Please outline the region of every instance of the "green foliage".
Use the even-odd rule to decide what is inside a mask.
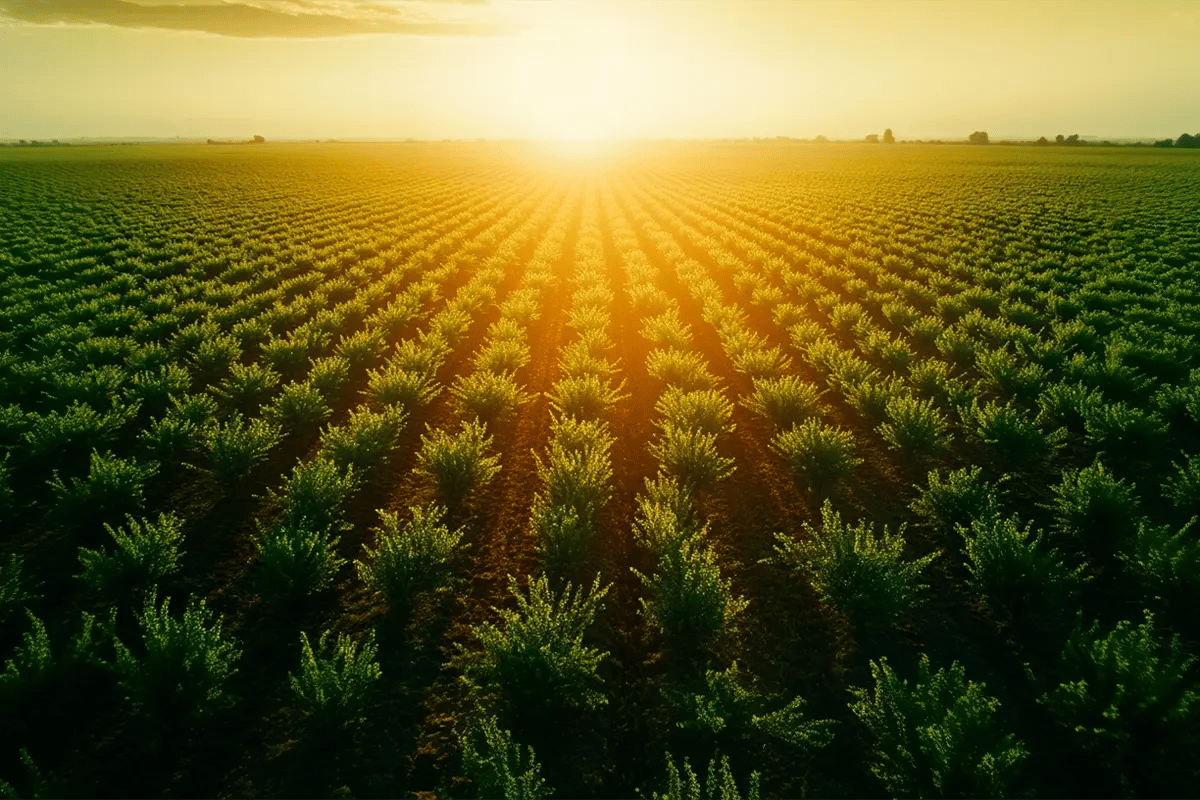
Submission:
[[[1172,461],[1172,466],[1176,469],[1176,473],[1167,479],[1162,486],[1162,494],[1167,499],[1179,510],[1185,513],[1200,513],[1200,455],[1189,455],[1183,465]]]
[[[152,421],[138,434],[138,441],[150,451],[160,462],[167,463],[182,458],[192,447],[204,429],[177,414],[169,413]]]
[[[25,610],[32,628],[22,634],[21,644],[16,647],[11,658],[7,659],[4,671],[0,675],[0,706],[7,706],[23,697],[37,696],[41,690],[60,689],[63,682],[70,681],[78,668],[83,665],[97,666],[103,664],[96,652],[104,625],[99,630],[91,613],[83,612],[81,628],[67,643],[63,654],[55,656],[47,630],[41,619],[27,609]],[[117,610],[111,609],[107,627],[111,628]]]
[[[484,371],[477,371],[468,375],[459,377],[451,389],[459,408],[463,413],[473,415],[486,422],[493,422],[512,415],[518,407],[529,399],[510,374]]]
[[[891,448],[907,458],[935,455],[949,444],[950,438],[947,432],[947,422],[930,400],[919,400],[907,395],[899,395],[889,399],[886,406],[888,421],[878,426],[878,431]]]
[[[264,460],[281,439],[282,433],[279,425],[263,419],[254,418],[247,421],[240,413],[235,411],[230,414],[223,424],[219,423],[206,428],[200,436],[208,452],[208,470],[216,482],[225,487],[232,486],[249,474],[253,467]]]
[[[921,394],[939,404],[944,406],[956,404],[967,392],[961,381],[951,376],[952,368],[947,363],[936,358],[923,358],[913,361],[909,367],[909,382]]]
[[[464,531],[460,528],[451,531],[442,521],[446,509],[435,505],[411,508],[411,519],[402,523],[397,513],[379,510],[381,523],[377,530],[377,547],[363,546],[364,559],[354,561],[359,577],[369,589],[383,596],[391,609],[404,609],[414,593],[424,588],[442,586],[448,582],[451,561],[460,550]]]
[[[836,481],[849,475],[863,462],[855,453],[855,441],[852,432],[812,419],[776,434],[770,442],[771,449],[783,456],[788,461],[792,477],[802,485],[806,485],[819,492],[823,491]]]
[[[331,410],[322,392],[309,381],[298,381],[286,384],[267,409],[267,414],[271,420],[282,426],[285,433],[309,431],[314,430],[332,414]]]
[[[777,532],[776,552],[784,563],[804,570],[810,575],[814,587],[828,604],[845,612],[857,623],[889,622],[908,607],[920,602],[927,585],[918,583],[918,576],[937,554],[933,553],[911,561],[902,561],[904,525],[894,535],[885,528],[877,535],[864,519],[853,525],[845,524],[827,499],[822,506],[822,525],[819,531],[808,523],[804,524],[805,539]]]
[[[1014,608],[1038,609],[1067,608],[1076,600],[1082,585],[1088,579],[1082,566],[1069,570],[1057,550],[1043,547],[1041,533],[1034,533],[1031,523],[1022,528],[1017,517],[1001,518],[998,514],[976,519],[968,526],[957,526],[964,537],[972,588],[980,594],[993,613],[1003,614]]]
[[[1058,534],[1085,542],[1099,538],[1109,545],[1124,541],[1136,532],[1140,515],[1140,505],[1134,493],[1135,486],[1113,476],[1097,459],[1090,467],[1064,472],[1060,483],[1052,487],[1055,497],[1050,506],[1054,518],[1053,529]]]
[[[121,687],[145,714],[161,719],[202,717],[225,705],[228,700],[226,686],[229,679],[237,671],[234,666],[242,652],[221,634],[222,618],[214,617],[203,601],[190,596],[182,617],[172,617],[169,612],[170,599],[165,599],[158,607],[156,593],[152,590],[145,600],[142,613],[135,615],[141,634],[140,658],[114,635],[115,665]]]
[[[399,435],[407,421],[408,416],[402,407],[390,406],[378,412],[362,407],[354,408],[343,424],[330,426],[323,433],[318,457],[326,458],[342,470],[366,471],[387,461]]]
[[[1077,626],[1063,647],[1062,667],[1066,680],[1040,698],[1059,722],[1074,732],[1088,746],[1109,742],[1125,748],[1135,739],[1167,740],[1185,725],[1194,724],[1200,714],[1200,695],[1187,675],[1195,659],[1185,654],[1179,636],[1175,635],[1166,643],[1154,635],[1153,615],[1146,610],[1144,623],[1136,627],[1126,620],[1117,623],[1111,631],[1102,634],[1099,621],[1086,628]]]
[[[656,315],[644,318],[640,334],[647,339],[656,347],[679,348],[685,348],[691,344],[691,327],[679,320],[677,308],[670,308]]]
[[[647,357],[646,366],[648,373],[653,377],[677,388],[687,391],[717,388],[717,380],[709,373],[707,365],[702,356],[696,353],[684,351],[675,348],[653,349]]]
[[[654,792],[650,796],[654,800],[743,800],[730,769],[728,756],[714,756],[708,767],[707,779],[702,793],[699,780],[693,771],[687,758],[683,762],[683,771],[681,775],[669,752],[666,754],[667,770],[666,787],[664,793]],[[758,800],[760,796],[760,777],[758,772],[753,772],[750,777],[747,791],[746,800]]]
[[[653,479],[645,479],[646,492],[637,496],[638,511],[633,523],[635,536],[640,544],[657,556],[669,549],[677,547],[679,542],[700,533],[700,526],[689,489],[672,476],[660,473]]]
[[[555,383],[551,391],[546,393],[552,408],[559,413],[587,420],[599,419],[610,410],[613,405],[625,396],[620,394],[620,387],[610,387],[599,375],[589,374],[570,377],[562,377]]]
[[[961,525],[969,525],[979,519],[985,519],[999,514],[1002,496],[998,488],[981,478],[981,467],[975,466],[951,471],[943,478],[940,470],[931,470],[927,477],[927,486],[918,488],[920,496],[908,507],[934,527],[948,532]]]
[[[650,599],[641,598],[642,613],[676,643],[688,647],[706,644],[732,624],[749,603],[741,597],[732,595],[730,579],[723,580],[714,549],[698,537],[679,539],[676,545],[662,549],[654,574],[648,577],[634,569],[634,573],[650,591]]]
[[[466,730],[460,736],[464,773],[477,787],[479,797],[513,800],[539,800],[554,793],[541,776],[541,768],[532,747],[528,747],[525,754],[514,740],[510,731],[501,728],[495,716],[476,713]]]
[[[124,527],[115,529],[106,523],[104,527],[115,542],[116,547],[112,555],[106,550],[96,550],[80,547],[77,553],[84,571],[78,576],[92,591],[107,599],[120,599],[127,590],[143,591],[152,588],[163,578],[177,571],[182,553],[179,548],[183,540],[182,521],[172,513],[160,514],[155,522],[144,518],[140,521],[131,516],[127,517],[128,533]]]
[[[595,688],[598,681],[597,670],[606,653],[583,644],[584,633],[592,623],[610,587],[601,588],[598,574],[591,588],[575,591],[568,582],[560,595],[551,591],[547,576],[530,577],[527,593],[521,591],[515,579],[509,575],[509,589],[517,604],[517,610],[493,608],[500,615],[501,625],[485,622],[474,626],[473,631],[482,648],[481,652],[466,665],[467,678],[478,691],[499,696],[510,709],[527,711],[550,708],[594,708],[607,703],[607,697]]]
[[[331,534],[329,527],[319,525],[310,518],[291,519],[260,529],[255,544],[262,562],[261,580],[268,594],[287,602],[302,598],[327,586],[346,561],[337,555],[336,548],[339,539]]]
[[[677,427],[701,431],[709,434],[732,433],[736,428],[730,421],[734,406],[720,391],[715,389],[686,391],[673,387],[669,387],[662,393],[654,408],[666,421],[659,426],[673,425]]]
[[[257,407],[279,383],[280,378],[279,374],[267,366],[255,362],[248,365],[236,363],[230,365],[229,374],[221,383],[218,393],[237,409],[249,411]]]
[[[717,433],[705,433],[699,429],[678,426],[668,421],[661,425],[662,436],[650,446],[650,452],[659,461],[661,470],[667,474],[675,477],[690,490],[706,487],[730,476],[735,469],[733,458],[720,456],[716,448]]]
[[[505,339],[501,338],[493,338],[475,354],[474,365],[477,370],[498,374],[513,373],[529,362],[530,357],[529,347],[525,342],[514,338]]]
[[[914,684],[900,679],[884,659],[870,664],[875,682],[874,692],[856,688],[851,709],[870,728],[876,739],[875,759],[871,768],[890,796],[933,797],[1006,797],[1012,790],[1028,752],[1022,742],[1002,729],[996,715],[1001,703],[987,694],[985,684],[965,679],[965,669],[956,661],[948,668],[931,673],[928,656],[922,656]]]
[[[992,393],[1004,400],[1013,400],[1024,404],[1034,402],[1045,379],[1045,372],[1040,365],[1019,357],[1006,349],[996,349],[992,350],[980,349],[976,355],[976,364],[979,370],[985,377],[982,388],[990,389]]]
[[[368,373],[368,388],[365,392],[370,395],[377,404],[384,406],[396,405],[410,412],[414,411],[417,407],[428,403],[440,392],[440,388],[429,373],[419,370],[405,369],[395,366],[389,366],[380,371],[372,370]]]
[[[783,430],[802,423],[818,414],[821,393],[815,385],[803,381],[792,374],[778,377],[768,377],[756,378],[753,382],[753,392],[744,403],[750,410],[769,419],[778,429]]]
[[[460,505],[475,487],[492,479],[501,469],[499,455],[486,455],[493,438],[486,435],[484,424],[476,419],[462,422],[461,430],[456,434],[450,434],[443,430],[433,430],[427,425],[428,435],[421,435],[422,448],[419,453],[420,470],[433,478],[437,490],[443,501],[452,506]]]
[[[11,614],[19,607],[38,598],[21,585],[24,583],[22,575],[24,562],[24,558],[21,554],[10,553],[0,561],[0,624],[6,622]]]
[[[382,673],[376,659],[377,650],[373,631],[368,633],[361,645],[344,634],[338,634],[335,643],[328,642],[330,631],[321,632],[316,651],[311,647],[307,634],[301,631],[301,654],[299,671],[289,674],[289,683],[293,693],[316,729],[322,731],[338,728],[352,728],[362,723],[372,689]]]
[[[1103,451],[1111,458],[1138,458],[1156,454],[1164,442],[1168,432],[1168,426],[1155,412],[1132,407],[1123,401],[1098,403],[1084,409],[1083,414],[1087,440]]]
[[[76,401],[64,411],[52,410],[43,415],[29,415],[29,428],[22,434],[27,450],[34,459],[45,459],[55,461],[63,457],[64,453],[86,452],[111,442],[116,438],[118,430],[134,418],[139,410],[137,405],[124,405],[102,413],[91,406]]]
[[[1189,522],[1177,531],[1173,532],[1171,526],[1154,525],[1147,520],[1140,520],[1137,532],[1117,555],[1138,581],[1154,596],[1178,603],[1181,613],[1190,613],[1192,601],[1200,590],[1200,537],[1194,529],[1197,520],[1194,516]]]
[[[93,450],[90,460],[89,474],[86,480],[71,478],[69,484],[62,481],[55,470],[53,479],[48,483],[55,497],[56,511],[66,519],[82,515],[108,520],[141,509],[145,501],[145,482],[157,472],[157,463],[141,464],[135,459],[120,459],[110,452],[103,455]]]
[[[358,478],[352,467],[343,470],[331,460],[320,456],[309,461],[297,464],[289,477],[284,480],[281,492],[270,491],[270,497],[281,502],[286,518],[291,522],[309,522],[315,529],[324,530],[332,528],[339,522],[341,510],[357,488]]]
[[[963,423],[979,440],[993,447],[999,459],[1011,464],[1022,465],[1037,464],[1051,455],[1064,439],[1065,430],[1058,429],[1049,434],[1043,433],[1024,411],[1010,404],[1000,405],[992,402],[982,405],[975,398],[969,406],[960,406]]]

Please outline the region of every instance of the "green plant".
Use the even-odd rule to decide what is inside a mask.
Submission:
[[[127,405],[102,413],[88,405],[76,401],[64,411],[52,410],[43,415],[31,414],[27,416],[28,428],[23,434],[26,449],[33,458],[39,460],[46,459],[59,460],[69,453],[85,453],[113,441],[121,428],[135,417],[138,411],[138,405]]]
[[[248,411],[258,406],[262,401],[278,384],[280,377],[278,373],[264,365],[255,362],[248,365],[236,363],[230,365],[229,374],[221,383],[218,393],[238,409]]]
[[[973,520],[969,526],[959,525],[958,530],[964,536],[971,587],[981,595],[991,612],[1002,615],[1013,609],[1054,609],[1068,607],[1076,600],[1083,583],[1089,579],[1082,566],[1068,568],[1057,550],[1042,547],[1042,534],[1033,532],[1032,523],[1022,526],[1017,516],[1003,518],[996,514]]]
[[[1153,615],[1145,610],[1145,622],[1135,627],[1126,619],[1104,634],[1098,621],[1086,628],[1077,626],[1068,638],[1062,652],[1062,666],[1066,680],[1039,699],[1059,722],[1074,732],[1086,745],[1093,746],[1106,742],[1117,746],[1120,753],[1139,739],[1167,740],[1183,727],[1194,723],[1200,714],[1200,697],[1188,675],[1195,658],[1185,654],[1178,634],[1165,643],[1154,634]]]
[[[24,558],[21,554],[9,553],[0,563],[0,624],[5,623],[14,610],[25,603],[35,599],[35,596],[22,587],[22,575]]]
[[[297,519],[288,519],[265,528],[261,526],[255,544],[262,563],[262,582],[268,593],[287,602],[302,598],[327,586],[345,561],[336,552],[338,538],[332,535],[329,528],[318,525],[314,520],[302,517]]]
[[[267,416],[282,427],[285,433],[314,430],[332,414],[331,410],[322,392],[308,381],[288,383],[267,408]]]
[[[891,448],[907,459],[934,455],[950,444],[950,438],[947,432],[947,422],[930,400],[919,400],[908,395],[900,395],[889,398],[886,405],[887,421],[877,427],[878,431]]]
[[[160,514],[156,521],[145,519],[140,521],[128,515],[128,532],[123,528],[114,528],[106,523],[104,527],[117,545],[112,555],[105,550],[96,550],[80,547],[77,555],[84,570],[78,577],[94,591],[106,598],[120,598],[127,589],[142,591],[153,587],[161,579],[177,571],[183,537],[181,520],[173,514]]]
[[[981,478],[982,469],[977,466],[949,471],[943,479],[941,470],[931,470],[927,476],[927,487],[917,487],[921,495],[908,506],[929,524],[943,531],[954,531],[958,525],[969,525],[976,520],[985,519],[999,514],[1002,496],[998,486],[989,483]],[[1003,476],[1000,483],[1008,477]]]
[[[897,677],[885,659],[870,662],[875,685],[873,693],[862,689],[853,690],[856,700],[850,707],[875,735],[875,759],[870,768],[883,783],[887,793],[893,796],[938,797],[1005,797],[1012,790],[1028,752],[1023,743],[1012,734],[1004,732],[997,717],[1000,702],[987,694],[984,683],[966,680],[964,667],[957,662],[932,674],[928,657],[922,655],[916,680],[912,684]]]
[[[1087,440],[1111,458],[1131,458],[1153,456],[1165,442],[1170,427],[1154,412],[1133,407],[1122,401],[1095,404],[1084,409],[1083,414]]]
[[[981,405],[975,397],[969,406],[959,406],[964,425],[981,441],[993,447],[1001,460],[1011,464],[1026,465],[1038,463],[1051,455],[1063,441],[1066,431],[1060,428],[1048,434],[1040,430],[1024,411],[1009,404],[1001,405],[991,402]]]
[[[1200,588],[1200,539],[1193,530],[1198,519],[1194,517],[1177,531],[1173,532],[1171,526],[1154,525],[1147,520],[1139,521],[1137,533],[1126,544],[1118,554],[1125,566],[1144,587],[1155,596],[1190,612],[1191,599]]]
[[[952,368],[945,362],[936,358],[922,358],[913,361],[909,367],[909,381],[916,390],[927,398],[943,405],[954,404],[966,391],[959,380],[951,376]]]
[[[272,499],[280,501],[287,519],[292,522],[309,521],[316,529],[330,529],[339,522],[341,509],[357,488],[358,478],[351,466],[344,470],[327,458],[317,457],[309,461],[297,464],[289,477],[285,479],[280,492],[272,490],[268,493]]]
[[[855,441],[852,433],[824,423],[814,418],[776,434],[770,442],[771,449],[783,456],[788,462],[792,476],[798,483],[806,484],[817,492],[823,492],[834,482],[849,475],[863,462],[855,453]]]
[[[493,338],[475,354],[474,365],[476,369],[493,373],[514,373],[521,367],[528,363],[530,357],[529,346],[523,341],[516,338]]]
[[[1162,495],[1172,503],[1177,509],[1185,514],[1200,514],[1200,454],[1187,455],[1186,460],[1182,465],[1176,462],[1171,463],[1177,472],[1162,483]]]
[[[442,522],[446,509],[435,505],[411,507],[411,519],[402,523],[397,513],[379,510],[381,521],[377,530],[377,544],[375,549],[363,546],[364,559],[354,561],[359,577],[369,589],[383,596],[390,608],[399,610],[406,607],[414,593],[423,588],[447,584],[451,560],[462,548],[463,528],[451,530]]]
[[[1094,544],[1101,547],[1112,546],[1127,540],[1136,533],[1138,522],[1141,518],[1140,505],[1134,493],[1135,486],[1113,476],[1098,459],[1090,467],[1064,472],[1060,483],[1051,488],[1055,496],[1049,507],[1054,517],[1053,530],[1059,535]]]
[[[672,476],[660,473],[653,479],[645,479],[646,492],[637,496],[638,512],[633,522],[635,536],[639,543],[658,556],[684,539],[700,534],[701,529],[689,489]]]
[[[768,418],[778,429],[783,430],[803,422],[817,415],[821,393],[815,385],[803,381],[792,374],[778,377],[765,377],[755,378],[753,382],[753,392],[745,402],[746,407],[756,413]]]
[[[560,413],[588,420],[599,419],[619,400],[626,396],[620,394],[621,386],[611,388],[599,375],[589,374],[572,377],[563,377],[556,381],[551,391],[546,394],[553,409]]]
[[[218,483],[228,488],[246,476],[256,464],[261,463],[283,437],[279,425],[258,418],[247,420],[236,410],[225,421],[206,428],[200,436],[208,451],[208,471]]]
[[[691,327],[679,320],[677,308],[670,308],[656,315],[644,318],[640,334],[657,347],[686,348],[691,342]]]
[[[451,389],[451,393],[456,399],[459,410],[466,414],[471,414],[486,422],[493,422],[509,416],[514,413],[517,407],[529,399],[510,374],[478,371],[468,375],[459,377]]]
[[[591,348],[586,340],[576,340],[563,346],[560,350],[557,364],[560,371],[564,376],[573,378],[591,375],[603,378],[614,372],[615,368],[610,361],[601,355],[593,353]]]
[[[662,394],[655,405],[655,410],[664,417],[666,423],[659,423],[664,427],[671,425],[687,429],[698,430],[709,434],[732,433],[736,428],[730,421],[733,411],[733,404],[725,398],[721,391],[715,389],[686,391],[673,387],[668,387]]]
[[[552,593],[547,576],[530,577],[527,593],[521,591],[515,579],[509,575],[509,589],[517,604],[517,609],[494,608],[502,624],[486,622],[474,626],[473,632],[483,650],[467,663],[466,674],[472,686],[483,693],[498,695],[509,709],[529,713],[548,708],[594,708],[607,703],[607,697],[595,688],[598,681],[597,670],[606,653],[583,644],[584,633],[591,624],[609,590],[609,586],[601,587],[598,574],[591,588],[575,591],[569,582],[560,594]]]
[[[853,525],[844,523],[827,499],[822,506],[822,524],[819,531],[808,523],[804,524],[805,539],[783,533],[776,533],[778,558],[784,563],[804,570],[810,575],[814,587],[828,604],[846,613],[857,623],[889,622],[907,608],[920,602],[927,585],[918,583],[918,576],[938,554],[934,553],[909,561],[901,560],[905,544],[903,524],[894,535],[885,526],[878,535],[864,519]]]
[[[326,458],[342,470],[364,471],[386,461],[407,421],[408,414],[400,407],[390,406],[378,412],[362,407],[354,408],[343,424],[329,427],[323,433],[318,457]]]
[[[377,648],[374,641],[374,631],[369,632],[361,644],[339,632],[335,643],[328,642],[330,631],[326,630],[321,633],[315,653],[305,632],[300,633],[301,653],[299,671],[289,674],[289,684],[300,705],[318,731],[356,727],[363,722],[371,691],[382,673],[376,660]]]
[[[384,406],[397,405],[410,412],[432,400],[440,391],[440,387],[432,378],[430,374],[419,370],[406,369],[395,366],[388,366],[381,371],[371,370],[368,374],[368,388],[365,392],[378,404]]]
[[[485,436],[486,430],[482,422],[474,419],[462,423],[461,429],[458,434],[450,434],[443,430],[433,430],[427,425],[428,435],[421,435],[422,448],[419,453],[420,469],[434,480],[439,495],[450,505],[459,505],[475,487],[492,479],[501,470],[499,456],[486,454],[492,443],[492,436]]]
[[[190,421],[172,413],[168,413],[163,416],[152,420],[138,435],[138,442],[143,445],[162,463],[169,463],[181,458],[189,451],[204,429],[199,428]]]
[[[982,388],[990,389],[994,395],[1004,400],[1012,400],[1024,404],[1034,402],[1046,378],[1045,371],[1040,365],[1018,357],[1006,349],[997,349],[989,350],[982,348],[976,354],[976,366],[985,378]]]
[[[691,490],[708,486],[730,476],[735,469],[733,458],[720,456],[716,449],[717,434],[694,428],[686,428],[667,421],[661,425],[662,436],[650,446],[650,453],[659,461],[661,470],[675,477]]]
[[[668,384],[686,391],[716,388],[717,380],[709,372],[706,363],[701,355],[673,348],[653,349],[646,358],[646,369],[651,376]]]
[[[666,787],[664,793],[654,792],[649,796],[654,800],[700,800],[704,798],[711,800],[743,800],[730,769],[728,756],[714,756],[708,766],[707,778],[702,795],[700,782],[693,771],[687,758],[683,759],[683,773],[676,767],[671,755],[666,753],[667,771]],[[760,777],[758,772],[752,772],[749,779],[746,800],[760,800]]]
[[[85,665],[104,666],[96,652],[102,630],[98,629],[93,615],[83,611],[81,628],[68,642],[63,653],[56,657],[45,625],[39,617],[25,609],[32,628],[22,634],[21,644],[16,647],[11,658],[6,660],[4,672],[0,673],[0,705],[7,707],[25,698],[33,698],[44,701],[44,691],[60,691],[65,683],[70,681],[79,667]],[[111,608],[107,625],[100,628],[110,630],[115,621],[116,610]]]
[[[142,613],[135,615],[141,634],[141,657],[137,655],[114,635],[115,665],[121,687],[143,712],[157,719],[189,718],[205,716],[228,702],[226,687],[228,680],[237,671],[234,665],[241,655],[240,650],[221,635],[222,620],[212,614],[203,601],[190,596],[181,618],[172,617],[169,612],[170,598],[164,599],[160,607],[153,589],[145,599]]]
[[[533,748],[527,747],[524,756],[520,745],[515,742],[510,731],[501,728],[495,716],[476,712],[467,728],[460,736],[464,773],[476,786],[479,797],[500,798],[507,800],[540,800],[554,794],[541,775],[541,768]]]
[[[141,464],[135,459],[120,459],[110,452],[102,455],[93,450],[90,460],[90,468],[87,480],[72,478],[68,485],[59,477],[57,471],[48,483],[55,497],[56,512],[69,519],[85,513],[93,518],[109,519],[141,509],[145,501],[144,483],[158,471],[157,463]]]
[[[730,579],[723,579],[714,550],[697,537],[679,539],[674,547],[665,547],[661,553],[654,574],[648,577],[634,569],[634,573],[651,592],[650,599],[641,598],[642,613],[675,642],[686,647],[706,644],[732,624],[749,603],[742,598],[733,596]]]

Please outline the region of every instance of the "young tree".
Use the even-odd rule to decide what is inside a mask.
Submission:
[[[882,142],[886,144],[895,144],[895,138],[891,129],[888,128],[884,130]]]
[[[988,139],[988,135],[986,131],[974,131],[968,138],[969,143],[974,144],[981,144],[985,145],[989,143]]]

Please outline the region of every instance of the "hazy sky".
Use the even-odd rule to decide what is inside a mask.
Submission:
[[[829,1],[709,0],[493,0],[486,2],[395,0],[0,0],[0,137],[37,138],[138,135],[309,137],[531,138],[816,136],[856,138],[891,127],[898,138],[962,137],[979,128],[995,136],[1083,135],[1172,137],[1200,131],[1200,2],[1035,0]]]

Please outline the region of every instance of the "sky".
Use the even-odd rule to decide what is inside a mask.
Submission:
[[[897,138],[960,138],[981,129],[995,138],[1067,135],[1166,138],[1200,131],[1200,3],[1196,0],[697,0],[0,0],[0,138],[174,137],[543,139],[809,137],[856,139],[891,128]]]

